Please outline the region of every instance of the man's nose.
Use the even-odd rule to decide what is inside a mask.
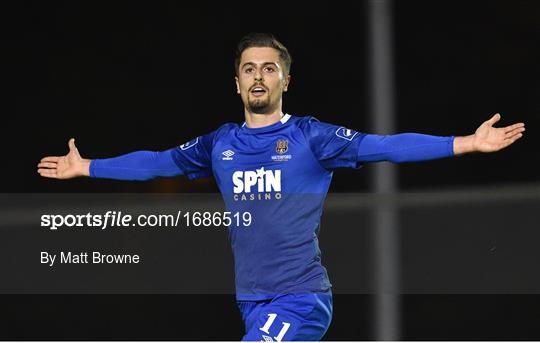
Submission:
[[[263,78],[262,74],[260,70],[257,70],[254,75],[255,82],[256,81],[262,81],[263,79]]]

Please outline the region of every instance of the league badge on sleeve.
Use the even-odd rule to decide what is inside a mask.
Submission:
[[[187,142],[179,146],[181,150],[186,150],[193,147],[194,146],[198,143],[199,139],[199,137],[197,137],[197,138]]]
[[[341,127],[337,129],[336,134],[339,137],[350,141],[359,133],[353,130],[349,129],[348,129],[344,127]]]

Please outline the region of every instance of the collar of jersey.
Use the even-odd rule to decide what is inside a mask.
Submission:
[[[273,124],[267,126],[256,128],[251,128],[247,127],[246,123],[244,122],[241,127],[242,130],[247,133],[251,134],[255,134],[267,132],[278,129],[285,126],[291,117],[291,115],[287,114],[285,114],[279,121]]]

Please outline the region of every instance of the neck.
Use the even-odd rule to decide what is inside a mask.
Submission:
[[[271,125],[279,121],[283,117],[283,113],[280,105],[278,108],[270,113],[266,114],[260,114],[251,112],[245,107],[245,119],[247,127],[252,128],[258,128]]]

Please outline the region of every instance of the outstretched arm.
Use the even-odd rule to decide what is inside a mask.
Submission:
[[[360,143],[358,153],[358,161],[365,162],[388,161],[397,163],[429,160],[474,152],[494,152],[503,149],[522,137],[525,130],[524,123],[519,123],[501,128],[496,128],[492,126],[500,119],[500,114],[496,114],[490,119],[482,124],[473,135],[458,137],[443,137],[411,133],[384,136],[378,135],[366,135]]]
[[[49,156],[42,158],[38,165],[38,173],[44,177],[60,179],[67,179],[84,176],[90,176],[89,168],[90,166],[90,160],[81,157],[78,150],[75,145],[75,139],[71,138],[68,143],[69,151],[65,156]]]
[[[498,128],[492,126],[501,119],[501,115],[498,113],[491,118],[480,125],[474,134],[468,136],[456,137],[454,141],[454,154],[458,155],[466,153],[477,152],[496,152],[509,146],[522,137],[525,130],[525,123],[518,123],[504,127]]]
[[[75,145],[75,141],[72,137],[68,142],[69,152],[64,156],[52,156],[44,157],[38,165],[38,172],[41,176],[59,179],[66,179],[84,176],[89,176],[99,178],[107,178],[121,180],[147,180],[162,176],[176,176],[183,173],[173,160],[172,153],[172,149],[160,152],[144,151],[139,151],[116,157],[107,159],[99,159],[91,160],[82,158],[79,153]]]

